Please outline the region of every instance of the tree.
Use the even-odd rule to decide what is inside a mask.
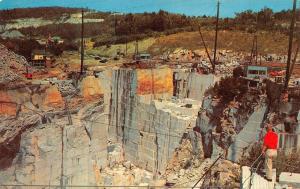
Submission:
[[[258,24],[261,26],[269,29],[270,27],[274,25],[274,17],[273,10],[269,8],[265,7],[265,8],[258,12]]]

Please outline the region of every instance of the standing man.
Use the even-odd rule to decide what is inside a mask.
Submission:
[[[262,153],[265,157],[265,164],[266,178],[268,181],[272,181],[272,160],[277,157],[277,153],[278,135],[273,131],[271,123],[266,125],[267,132],[265,136],[264,137],[262,152]]]

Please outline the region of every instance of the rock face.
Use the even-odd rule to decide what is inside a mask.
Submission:
[[[171,69],[165,68],[167,69],[140,69],[136,71],[137,79],[137,94],[140,95],[167,93],[171,94],[172,96],[173,90],[173,73]]]
[[[102,96],[103,94],[102,87],[101,89],[100,81],[96,78],[93,76],[88,76],[84,78],[81,85],[82,96],[83,96],[85,100],[90,101],[92,101]]]
[[[25,116],[16,120],[11,121],[9,120],[1,120],[0,129],[0,170],[5,169],[11,166],[14,159],[17,153],[19,152],[21,139],[21,134],[27,130],[28,129],[35,126],[39,123],[40,120],[38,115],[31,115],[29,116]],[[2,184],[1,179],[1,175],[0,177],[0,181]]]
[[[213,75],[212,74],[208,75],[201,74],[194,72],[187,72],[179,71],[174,73],[174,80],[175,86],[174,95],[178,97],[179,98],[189,98],[197,100],[202,101],[204,96],[205,91],[210,87],[213,86],[218,79]]]
[[[238,134],[234,140],[234,141],[230,146],[228,150],[227,157],[230,161],[238,162],[241,157],[243,153],[243,148],[247,147],[257,140],[257,138],[260,132],[260,127],[262,124],[264,120],[266,113],[267,108],[264,106],[256,109],[256,110],[250,117],[247,124],[244,127],[242,131]]]
[[[47,89],[46,89],[45,93],[45,97],[43,103],[44,106],[48,107],[59,108],[64,107],[64,102],[61,94],[57,87],[54,85],[52,86],[51,86]]]
[[[167,101],[154,100],[161,97],[169,98],[172,87],[165,88],[161,83],[162,89],[155,89],[154,95],[140,95],[139,93],[145,94],[152,93],[149,88],[142,91],[138,86],[140,81],[145,82],[139,74],[143,73],[151,74],[152,71],[158,75],[161,73],[161,77],[166,73],[170,75],[169,71],[158,69],[156,70],[136,70],[117,70],[113,73],[111,106],[110,113],[110,122],[109,133],[115,141],[121,142],[124,146],[125,159],[129,160],[135,164],[140,166],[145,169],[158,174],[164,172],[168,161],[171,158],[176,147],[178,147],[182,137],[187,128],[194,127],[196,121],[197,113],[200,107],[201,102],[189,99],[180,101]],[[166,83],[166,86],[171,85]]]
[[[73,116],[73,125],[68,125],[65,118],[53,120],[52,123],[40,124],[30,131],[24,132],[20,137],[19,151],[13,161],[12,167],[4,171],[0,171],[0,183],[11,184],[36,184],[47,185],[51,182],[51,185],[59,185],[61,181],[67,185],[93,185],[102,184],[97,181],[99,177],[99,171],[107,166],[107,125],[101,123],[104,116],[103,111],[103,104],[97,103],[85,107],[77,116]]]
[[[8,91],[2,91],[1,89],[0,94],[0,115],[15,116],[16,116],[17,112],[17,106],[16,102],[13,101],[11,97],[7,92]]]
[[[11,184],[45,184],[58,185],[62,183],[66,185],[91,185],[95,186],[112,185],[147,185],[155,178],[161,178],[166,179],[155,182],[162,186],[166,181],[173,182],[181,186],[192,186],[195,179],[199,178],[214,161],[221,151],[219,143],[227,125],[233,126],[237,118],[238,107],[230,106],[220,111],[227,123],[221,125],[221,132],[217,133],[216,125],[211,119],[216,107],[216,99],[203,97],[206,91],[217,80],[214,76],[195,73],[174,74],[171,69],[116,69],[111,72],[98,73],[97,77],[89,76],[82,80],[80,100],[85,104],[78,103],[79,108],[70,115],[68,120],[66,111],[54,111],[65,106],[61,93],[69,97],[77,93],[77,89],[71,89],[75,92],[69,93],[65,84],[50,87],[46,86],[32,87],[24,92],[19,94],[17,103],[21,105],[16,122],[10,123],[5,123],[5,128],[0,122],[0,165],[5,165],[0,172],[0,183]],[[236,174],[226,170],[231,169],[236,170],[236,165],[222,160],[214,171],[214,180],[220,180],[220,183],[226,185],[225,179],[235,182],[233,178]],[[8,94],[0,96],[5,101],[13,101]],[[25,111],[25,107],[30,107],[31,111]],[[200,132],[193,129],[196,125]],[[176,94],[176,98],[172,98],[172,94]],[[30,97],[23,95],[27,92]],[[74,97],[70,101],[78,99]]]

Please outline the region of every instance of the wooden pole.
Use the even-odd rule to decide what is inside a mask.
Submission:
[[[257,35],[255,35],[255,58],[256,56],[255,62],[256,60],[256,66],[258,62],[258,48],[257,39]]]
[[[214,52],[213,68],[213,74],[215,71],[216,58],[217,48],[218,32],[219,17],[219,13],[220,1],[218,0],[217,7],[217,17],[216,22],[215,37]]]
[[[83,75],[83,71],[84,57],[84,9],[82,9],[82,22],[81,27],[82,25],[81,30],[81,64],[80,71],[80,75]]]
[[[254,51],[255,41],[255,37],[254,35],[252,46],[250,58],[250,66],[252,64],[252,60],[254,55]]]
[[[289,72],[290,74],[290,77],[293,73],[294,66],[296,62],[299,50],[299,44],[298,42],[297,46],[293,61],[292,62],[291,67]]]
[[[117,36],[117,23],[116,12],[114,15],[114,28],[115,36]]]
[[[289,40],[288,55],[287,60],[286,75],[285,84],[284,88],[287,89],[288,87],[289,80],[290,78],[290,70],[291,58],[293,43],[294,28],[296,15],[296,0],[294,0],[293,3],[293,14],[290,26]]]
[[[127,57],[128,46],[126,45],[128,45],[127,42],[128,44],[127,40],[127,36],[126,38],[125,51],[125,56]]]
[[[212,65],[213,67],[213,62],[212,61],[209,53],[205,42],[202,34],[200,26],[198,26],[199,33],[203,44],[205,48],[205,50],[210,62]]]

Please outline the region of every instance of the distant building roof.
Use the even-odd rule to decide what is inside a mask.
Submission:
[[[147,53],[140,53],[137,55],[144,56],[151,56],[151,54]]]
[[[246,69],[257,70],[265,70],[269,68],[265,66],[264,66],[250,65],[246,67],[248,68]]]

